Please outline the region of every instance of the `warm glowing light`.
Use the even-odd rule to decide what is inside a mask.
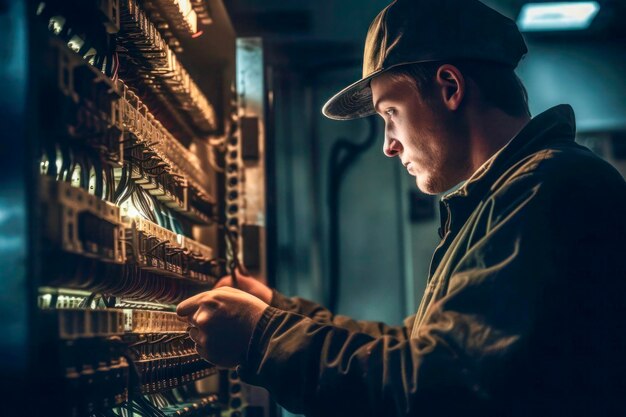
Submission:
[[[192,2],[189,0],[157,0],[157,3],[161,4],[163,11],[175,20],[181,19],[184,24],[191,34],[196,33],[197,31],[197,15],[193,8]]]
[[[81,185],[81,168],[80,166],[76,166],[72,174],[71,181],[71,185],[75,187],[80,187]]]
[[[84,43],[84,40],[79,37],[80,36],[74,35],[68,42],[67,44],[69,48],[78,53],[82,47]]]
[[[122,204],[121,207],[122,216],[127,217],[131,219],[145,218],[147,217],[143,215],[141,211],[134,206],[130,200],[128,200]]]
[[[518,24],[521,31],[545,31],[568,30],[583,30],[588,28],[600,10],[600,5],[595,1],[583,1],[579,2],[534,3],[529,3],[523,6],[518,19]]]
[[[63,165],[62,157],[61,156],[60,158],[58,154],[57,157],[55,161],[55,164],[57,172],[58,174],[61,170]]]
[[[55,16],[51,18],[50,17],[49,23],[48,25],[50,30],[56,35],[57,35],[62,31],[63,27],[65,24],[65,18],[61,16]]]
[[[43,294],[40,298],[40,307],[43,308],[49,308],[51,307],[52,295],[50,294]],[[55,306],[54,306],[52,307],[57,307]]]

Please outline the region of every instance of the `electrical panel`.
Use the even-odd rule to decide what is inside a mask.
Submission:
[[[248,404],[258,412],[259,396],[250,401],[234,370],[220,371],[199,356],[184,324],[176,318],[175,304],[194,294],[212,289],[219,278],[237,268],[245,270],[244,259],[251,259],[248,271],[260,277],[265,273],[264,242],[264,189],[262,111],[251,115],[240,102],[245,95],[239,91],[239,66],[235,33],[222,0],[28,0],[24,4],[29,34],[29,61],[28,146],[38,168],[32,182],[31,248],[32,282],[32,369],[27,378],[33,378],[34,400],[29,409],[36,415],[84,417],[143,416],[239,416]]]

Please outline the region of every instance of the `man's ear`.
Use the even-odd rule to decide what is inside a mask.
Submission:
[[[458,68],[450,64],[445,64],[440,66],[436,75],[436,82],[439,88],[444,105],[450,110],[458,110],[462,103],[466,93],[466,84],[464,76]]]

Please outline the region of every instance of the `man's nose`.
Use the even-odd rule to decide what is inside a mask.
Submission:
[[[383,153],[388,157],[394,157],[398,155],[403,149],[402,144],[396,139],[391,137],[387,134],[385,134],[385,139],[383,149]]]

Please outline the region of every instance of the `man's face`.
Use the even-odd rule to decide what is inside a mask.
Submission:
[[[458,113],[447,108],[436,84],[425,96],[418,91],[414,81],[408,78],[382,74],[372,80],[371,85],[374,104],[378,113],[385,121],[385,137],[383,151],[388,157],[398,157],[411,175],[416,177],[417,188],[426,193],[433,194],[444,192],[465,179],[469,170],[470,162],[467,135],[467,130]]]

